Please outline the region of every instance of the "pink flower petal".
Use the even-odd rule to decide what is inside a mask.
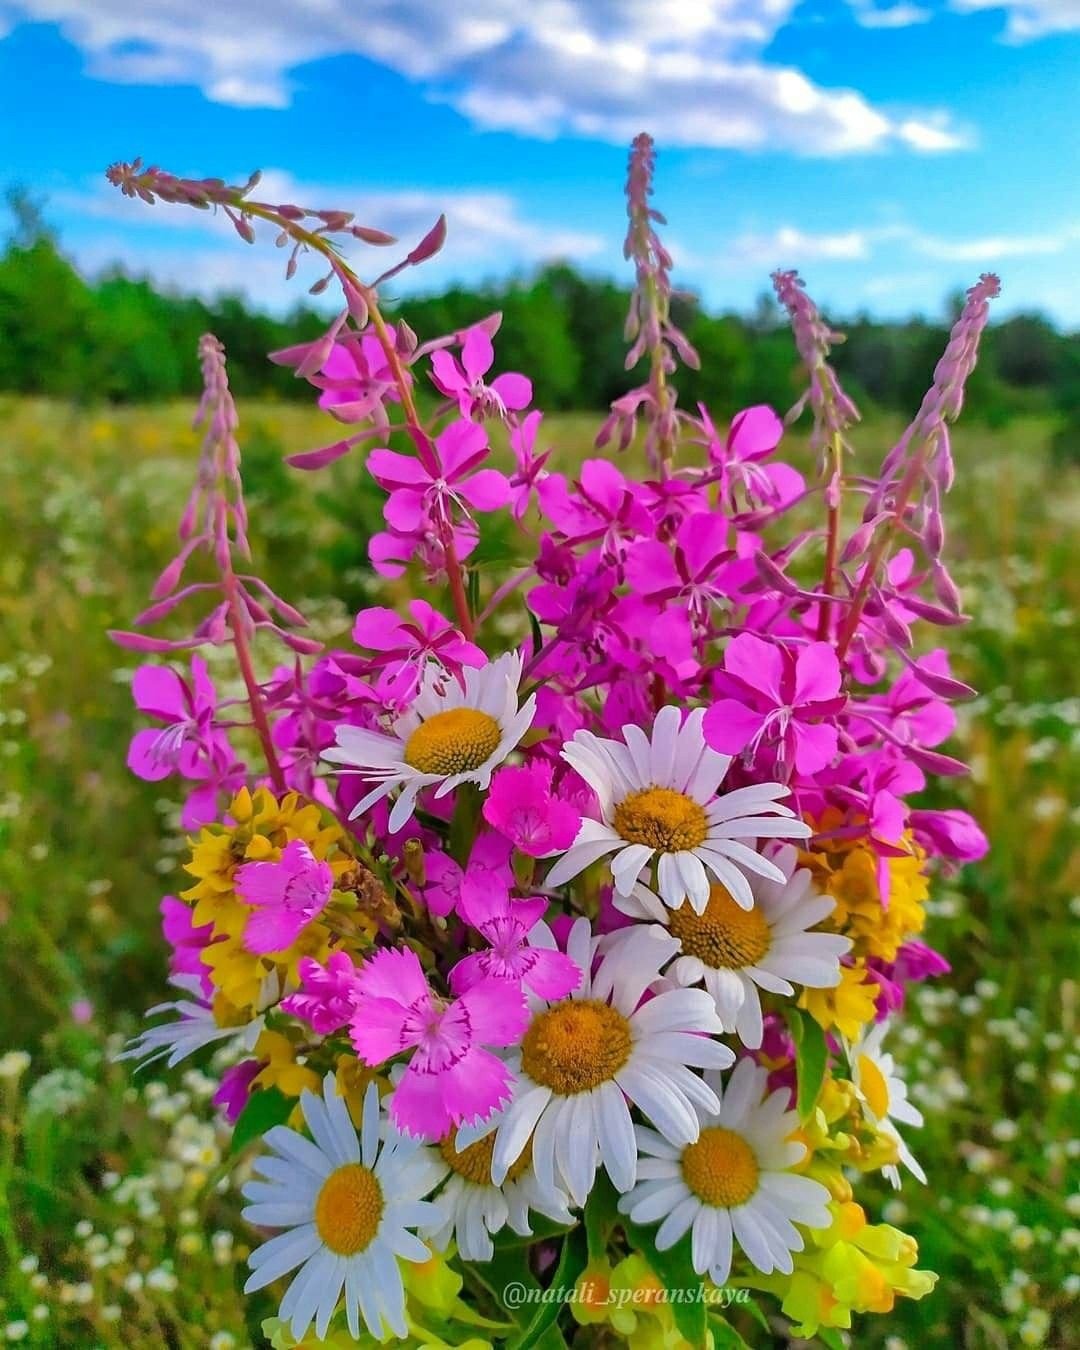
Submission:
[[[728,450],[741,460],[756,460],[769,454],[778,446],[783,434],[783,422],[773,409],[766,405],[756,405],[739,412],[732,420],[727,439]]]
[[[498,396],[506,408],[513,411],[519,411],[527,407],[532,401],[533,390],[531,381],[523,375],[515,372],[508,372],[496,377],[489,386]]]
[[[797,650],[795,658],[795,685],[792,703],[796,706],[816,701],[826,701],[834,698],[840,693],[842,676],[838,659],[832,645],[822,642],[814,642]]]
[[[560,952],[539,948],[530,948],[527,952],[531,965],[523,980],[528,989],[540,997],[552,1001],[564,998],[580,986],[582,979],[582,971],[571,958]]]
[[[734,700],[723,698],[712,705],[705,715],[702,728],[706,743],[713,749],[725,754],[734,755],[745,749],[760,731],[765,721],[764,715]]]
[[[376,998],[357,993],[355,997],[356,1008],[350,1026],[350,1034],[353,1045],[362,1061],[373,1068],[406,1049],[416,1045],[419,1038],[419,1032],[407,1031],[403,1016],[403,1006],[396,998]]]
[[[495,1056],[481,1049],[471,1049],[453,1066],[439,1076],[443,1103],[448,1114],[455,1124],[474,1123],[485,1120],[510,1099],[511,1072],[504,1063]]]
[[[470,383],[477,381],[489,370],[494,360],[494,352],[491,339],[485,330],[479,327],[473,327],[467,331],[462,347],[462,363]]]
[[[489,979],[476,984],[463,995],[460,1001],[468,1015],[471,1029],[477,1041],[500,1046],[511,1044],[521,1036],[527,1026],[529,1013],[520,989],[513,981]]]
[[[388,489],[403,487],[426,487],[431,481],[431,476],[424,468],[418,459],[387,449],[375,449],[370,452],[367,458],[367,467],[372,475],[381,486]]]
[[[814,724],[795,721],[788,730],[795,740],[795,767],[800,774],[810,776],[825,768],[836,756],[838,745],[838,732],[836,727],[826,723]]]
[[[749,633],[741,633],[729,642],[724,654],[724,667],[727,672],[742,680],[751,688],[766,694],[775,705],[783,705],[786,701],[781,693],[784,670],[784,654],[778,646]]]
[[[457,485],[457,490],[462,497],[478,510],[487,511],[495,510],[507,504],[510,499],[510,484],[503,474],[493,468],[479,471]]]
[[[377,651],[391,650],[402,645],[403,625],[400,617],[395,611],[384,607],[371,607],[357,613],[352,632],[354,644]]]
[[[445,1137],[455,1122],[444,1100],[444,1074],[426,1073],[410,1064],[389,1099],[389,1113],[394,1122],[401,1131],[415,1138],[433,1142]]]
[[[302,913],[279,907],[273,906],[254,911],[245,924],[243,935],[243,945],[250,952],[260,954],[280,952],[291,946],[307,922]]]
[[[157,665],[145,665],[137,668],[132,681],[132,693],[136,706],[140,711],[167,721],[179,720],[189,715],[183,683],[177,673],[168,667]]]
[[[418,957],[410,948],[381,949],[360,967],[357,974],[357,992],[367,998],[385,998],[403,1007],[430,997],[427,981]]]
[[[145,781],[159,781],[169,776],[173,771],[173,766],[165,761],[155,753],[155,748],[160,740],[161,732],[153,728],[146,728],[135,733],[130,744],[127,757],[127,766],[132,773]]]

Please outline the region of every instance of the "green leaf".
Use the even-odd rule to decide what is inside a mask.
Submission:
[[[816,1337],[830,1350],[846,1350],[844,1343],[837,1331],[831,1328],[825,1327],[819,1327],[816,1333]]]
[[[540,652],[544,644],[543,636],[538,619],[531,609],[526,605],[525,610],[529,624],[532,643],[532,652],[533,656]]]
[[[751,1350],[751,1348],[738,1331],[734,1328],[721,1315],[714,1313],[709,1313],[709,1328],[712,1332],[715,1350]]]
[[[579,1226],[566,1235],[559,1262],[552,1277],[549,1289],[558,1292],[573,1288],[587,1263],[587,1243],[583,1229]],[[551,1340],[550,1335],[565,1305],[561,1298],[539,1304],[532,1318],[518,1337],[508,1341],[507,1350],[538,1350]]]
[[[772,1329],[765,1313],[754,1297],[749,1297],[746,1302],[739,1302],[737,1306],[746,1311],[760,1327],[771,1334]]]
[[[525,1302],[512,1307],[505,1302],[504,1294],[508,1285],[522,1286],[528,1291],[538,1291],[540,1287],[529,1268],[527,1254],[524,1249],[534,1238],[517,1243],[509,1242],[505,1230],[494,1239],[494,1253],[490,1261],[469,1263],[468,1272],[485,1287],[494,1298],[499,1308],[507,1314],[519,1329],[526,1323],[537,1305]]]
[[[464,869],[467,865],[473,844],[480,824],[481,792],[474,782],[464,782],[457,787],[454,795],[455,807],[449,830],[448,849],[452,858]]]
[[[828,1059],[828,1051],[824,1033],[819,1024],[806,1012],[798,1009],[788,1009],[787,1014],[788,1025],[795,1045],[797,1081],[797,1110],[801,1120],[806,1120],[813,1111],[824,1081]]]
[[[584,1218],[589,1262],[598,1261],[606,1255],[608,1243],[612,1228],[622,1219],[617,1210],[618,1194],[606,1173],[601,1172],[597,1177],[584,1209]]]
[[[230,1145],[230,1152],[235,1155],[274,1126],[285,1122],[296,1105],[296,1099],[287,1097],[277,1088],[272,1087],[254,1092],[243,1109],[236,1123]]]
[[[655,1230],[635,1225],[624,1216],[620,1220],[632,1247],[639,1251],[670,1294],[669,1304],[677,1327],[683,1336],[694,1346],[705,1345],[707,1320],[705,1303],[694,1296],[703,1279],[693,1270],[690,1235],[686,1235],[670,1249],[662,1252],[655,1247]]]

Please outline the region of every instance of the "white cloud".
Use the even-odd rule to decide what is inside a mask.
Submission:
[[[765,233],[745,233],[735,237],[724,253],[735,263],[771,270],[779,266],[800,266],[819,261],[854,261],[869,258],[874,238],[870,232],[857,230],[818,233],[805,231],[791,225],[784,225]]]
[[[1016,235],[1007,234],[978,236],[961,239],[948,239],[912,232],[908,236],[911,248],[921,255],[943,261],[965,263],[976,266],[993,265],[1005,260],[1061,255],[1080,242],[1080,222],[1051,232]]]
[[[940,290],[955,279],[954,269],[945,266],[929,272],[925,260],[974,270],[1001,267],[1009,262],[1066,255],[1080,244],[1080,221],[1047,232],[947,238],[923,232],[904,222],[835,231],[810,231],[791,224],[737,234],[707,254],[695,254],[681,248],[675,250],[681,272],[707,284],[710,276],[745,274],[748,269],[762,276],[778,267],[795,267],[805,271],[813,265],[841,264],[844,276],[862,275],[867,271],[851,264],[872,264],[875,272],[860,284],[866,296],[888,295],[897,276],[896,263],[903,263],[906,275],[935,279]],[[907,267],[905,259],[924,261],[918,271]]]
[[[1006,24],[1004,36],[1012,42],[1030,41],[1050,34],[1080,31],[1080,0],[952,0],[952,8],[961,13],[991,10],[1005,12]]]
[[[188,0],[9,0],[9,12],[57,24],[86,54],[91,74],[114,81],[197,84],[210,99],[242,106],[287,107],[293,73],[306,62],[344,52],[363,55],[421,83],[430,97],[449,103],[481,127],[543,137],[577,135],[620,143],[646,126],[668,145],[784,149],[803,154],[830,155],[874,151],[896,143],[924,153],[965,145],[942,113],[911,111],[899,119],[853,90],[822,88],[796,68],[771,64],[762,53],[790,18],[799,0],[527,0],[472,0],[465,6],[438,0],[238,0],[199,6]]]
[[[891,29],[902,28],[927,22],[933,17],[931,11],[923,6],[904,2],[886,5],[881,7],[873,0],[848,0],[856,21],[860,26],[870,29]]]

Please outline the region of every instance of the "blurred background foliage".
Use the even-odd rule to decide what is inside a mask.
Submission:
[[[236,395],[305,401],[308,388],[266,360],[266,352],[319,335],[326,317],[304,303],[278,317],[253,309],[238,294],[207,301],[162,290],[116,267],[89,281],[75,270],[46,221],[45,207],[17,188],[6,193],[10,225],[0,263],[0,391],[114,403],[157,401],[198,394],[198,369],[189,357],[201,333],[212,330],[225,344]],[[499,344],[500,366],[529,372],[538,405],[552,411],[603,408],[635,383],[624,365],[623,325],[630,291],[609,280],[586,275],[557,262],[529,275],[468,290],[455,285],[439,295],[413,296],[387,309],[405,311],[414,330],[427,334],[457,331],[498,309],[503,315]],[[966,416],[999,427],[1020,414],[1056,414],[1055,455],[1080,459],[1080,353],[1075,335],[1060,332],[1040,313],[1020,314],[991,325],[968,393]],[[681,404],[738,408],[760,400],[785,409],[797,394],[787,322],[769,295],[763,294],[751,315],[709,313],[690,293],[674,301],[675,318],[702,356],[702,370],[681,372]],[[836,351],[834,363],[844,385],[859,404],[903,412],[915,410],[963,297],[953,296],[939,318],[884,322],[862,313],[841,321],[849,341]]]

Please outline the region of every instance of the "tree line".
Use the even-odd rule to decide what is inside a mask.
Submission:
[[[122,403],[166,400],[198,394],[199,378],[194,353],[199,334],[212,330],[225,344],[236,394],[286,400],[310,398],[307,387],[267,360],[267,351],[317,336],[326,318],[304,303],[283,316],[268,315],[234,294],[208,301],[168,291],[116,267],[88,280],[73,267],[32,203],[12,195],[15,226],[0,256],[0,392]],[[422,338],[461,329],[496,309],[504,315],[497,345],[497,369],[521,369],[533,379],[537,404],[551,411],[600,409],[641,379],[641,371],[625,371],[623,330],[628,288],[556,262],[526,277],[388,302],[389,313],[399,310]],[[683,407],[703,401],[720,417],[751,403],[768,402],[784,410],[802,385],[786,320],[770,297],[763,295],[752,314],[712,313],[689,294],[673,302],[674,316],[701,356],[701,370],[680,372],[678,386]],[[1017,314],[990,327],[968,397],[968,414],[999,424],[1022,412],[1058,412],[1073,426],[1080,420],[1080,344],[1076,334],[1063,333],[1039,313]],[[953,296],[941,318],[886,322],[861,314],[839,323],[849,340],[834,351],[834,366],[851,395],[862,404],[909,413],[918,406],[961,298]]]

